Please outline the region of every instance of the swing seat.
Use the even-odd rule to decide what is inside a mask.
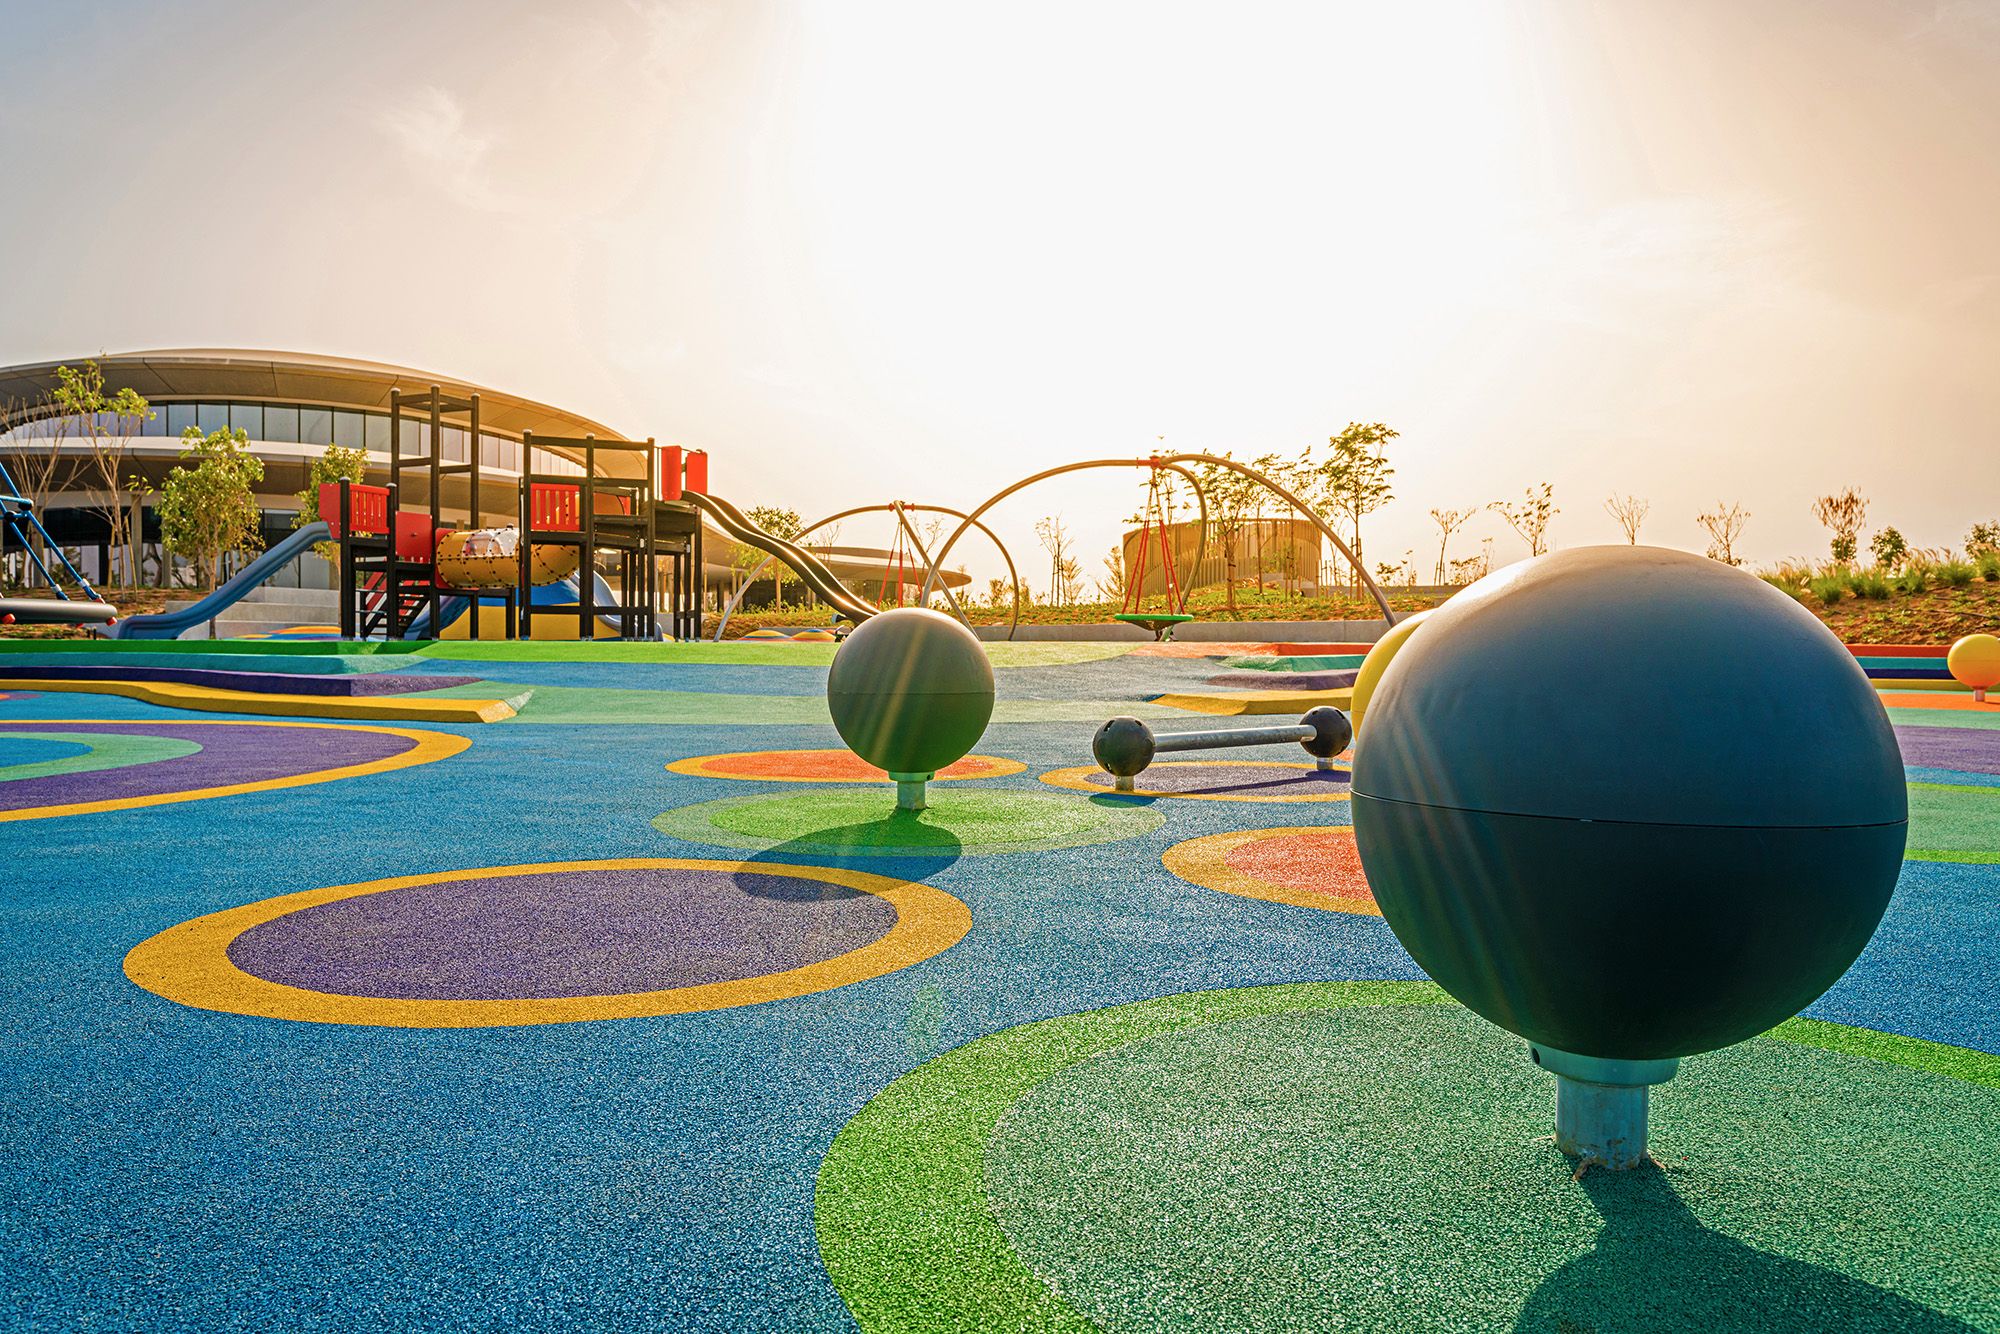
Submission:
[[[1179,625],[1200,619],[1192,615],[1164,613],[1115,613],[1112,618],[1116,621],[1137,625],[1151,631],[1158,642],[1171,642],[1174,629]]]

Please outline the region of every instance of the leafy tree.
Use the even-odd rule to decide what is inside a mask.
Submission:
[[[1859,535],[1866,518],[1868,503],[1856,488],[1850,487],[1842,492],[1817,498],[1812,505],[1813,516],[1831,531],[1830,554],[1837,564],[1850,564],[1857,556]]]
[[[1871,540],[1870,549],[1878,565],[1892,570],[1900,566],[1908,553],[1907,542],[1894,526],[1882,528]]]
[[[322,516],[318,508],[321,485],[345,481],[358,484],[365,480],[366,466],[366,450],[358,448],[351,449],[329,444],[309,465],[307,486],[295,495],[300,507],[292,525],[295,530],[328,516]],[[314,543],[313,552],[330,562],[338,558],[338,546],[333,541]]]
[[[1446,583],[1448,560],[1448,545],[1452,535],[1479,511],[1471,508],[1461,510],[1447,509],[1432,509],[1428,512],[1441,531],[1440,549],[1434,575],[1436,584],[1442,585]]]
[[[127,386],[107,394],[101,368],[93,361],[86,361],[80,370],[65,365],[56,367],[58,384],[50,397],[62,417],[73,423],[89,447],[91,469],[105,493],[105,503],[96,509],[107,521],[110,547],[121,554],[120,587],[136,586],[137,556],[128,536],[133,530],[124,492],[124,460],[131,440],[143,423],[154,418],[146,399]]]
[[[1970,529],[1965,540],[1965,548],[1968,556],[1977,557],[2000,550],[2000,520],[1986,522],[1975,522]]]
[[[765,506],[757,506],[747,510],[747,516],[751,522],[774,537],[789,541],[796,538],[802,527],[802,519],[794,509]],[[783,607],[782,594],[785,575],[789,567],[781,560],[774,559],[770,564],[774,585],[774,608],[781,611]],[[746,548],[751,556],[740,562],[747,568],[753,568],[766,554],[753,548]]]
[[[1526,489],[1524,502],[1518,506],[1498,501],[1489,503],[1487,508],[1499,514],[1528,544],[1531,557],[1544,554],[1547,549],[1546,532],[1551,519],[1561,511],[1552,501],[1552,484],[1543,483],[1538,493],[1533,486]]]
[[[1386,463],[1386,446],[1400,433],[1384,424],[1350,422],[1342,432],[1329,438],[1329,452],[1314,470],[1318,493],[1325,498],[1335,512],[1346,517],[1355,569],[1354,591],[1359,592],[1361,570],[1365,568],[1361,526],[1364,518],[1393,499],[1391,483],[1395,471]]]
[[[1733,502],[1725,508],[1719,501],[1714,510],[1697,515],[1697,521],[1709,535],[1710,543],[1706,554],[1712,559],[1734,566],[1743,563],[1734,554],[1733,547],[1741,536],[1750,514],[1738,504]]]
[[[203,435],[196,426],[185,429],[179,463],[169,471],[159,492],[157,507],[165,547],[195,565],[199,587],[208,587],[225,554],[256,550],[260,515],[253,488],[265,475],[262,463],[246,451],[247,432],[220,430]]]
[[[1628,495],[1622,497],[1614,495],[1605,501],[1605,510],[1612,516],[1626,536],[1629,544],[1636,545],[1641,526],[1650,509],[1650,502]]]

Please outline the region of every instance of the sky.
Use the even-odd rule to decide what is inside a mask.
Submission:
[[[1075,459],[1186,452],[1297,453],[1358,420],[1392,425],[1396,499],[1364,527],[1369,560],[1436,559],[1431,508],[1475,508],[1552,483],[1557,546],[1620,540],[1602,504],[1614,491],[1650,501],[1643,540],[1701,550],[1697,513],[1725,501],[1751,512],[1740,552],[1754,563],[1825,552],[1811,498],[1853,485],[1917,547],[1955,546],[2000,500],[2000,0],[1523,0],[1409,4],[761,3],[757,0],[291,0],[286,4],[0,0],[1,364],[176,346],[276,348],[406,364],[559,404],[634,435],[709,449],[717,494],[820,514],[891,499],[969,507],[1026,473]],[[1059,513],[1093,577],[1142,491],[1137,473],[1086,473],[1022,493],[993,519],[1024,567],[1040,567],[1033,521]],[[1482,511],[1453,541],[1453,555],[1526,553],[1498,515]],[[847,524],[842,541],[888,543],[887,520]],[[965,547],[974,575],[999,573],[997,556]]]

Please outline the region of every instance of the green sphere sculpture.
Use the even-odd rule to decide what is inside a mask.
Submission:
[[[834,724],[844,742],[863,760],[888,772],[897,782],[899,809],[923,810],[926,784],[937,772],[964,757],[977,743],[992,716],[995,694],[993,670],[982,646],[970,630],[949,616],[928,609],[898,608],[876,614],[854,629],[839,646],[828,680],[827,699]]]
[[[1439,608],[1386,669],[1370,706],[1352,767],[1353,819],[1363,868],[1388,924],[1423,969],[1469,1008],[1530,1041],[1534,1059],[1557,1075],[1557,1143],[1587,1160],[1628,1167],[1645,1159],[1646,1086],[1671,1077],[1681,1057],[1742,1041],[1799,1012],[1845,973],[1879,925],[1899,873],[1908,823],[1900,753],[1883,707],[1854,656],[1795,600],[1741,570],[1683,552],[1623,546],[1573,549],[1521,563],[1484,578]]]

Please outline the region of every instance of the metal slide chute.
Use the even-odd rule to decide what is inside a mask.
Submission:
[[[753,523],[731,504],[714,496],[690,491],[684,493],[683,499],[700,507],[731,540],[765,552],[788,565],[816,595],[852,621],[859,623],[877,614],[877,608],[852,594],[828,568],[814,556],[793,543],[770,534]]]
[[[262,554],[204,598],[178,611],[128,617],[103,629],[106,637],[124,639],[170,639],[213,619],[274,577],[281,569],[310,549],[315,543],[332,539],[328,524],[318,521],[305,525]]]

